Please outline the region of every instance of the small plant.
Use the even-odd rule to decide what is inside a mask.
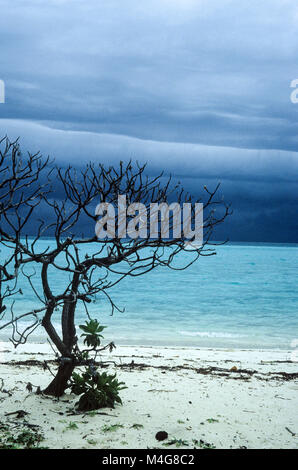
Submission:
[[[93,411],[89,411],[86,413],[88,417],[95,417],[97,414],[96,410],[91,410]]]
[[[102,336],[101,333],[105,327],[100,325],[98,320],[85,321],[85,325],[80,325],[81,330],[83,331],[84,343],[92,349],[80,352],[87,364],[85,372],[81,374],[74,372],[72,375],[71,388],[72,394],[81,395],[77,405],[79,411],[91,411],[106,407],[114,408],[116,403],[123,404],[119,395],[119,391],[126,388],[124,383],[118,381],[115,374],[99,373],[98,369],[95,365],[95,359],[90,359],[90,353],[94,351],[96,357],[101,341]],[[110,350],[115,347],[113,343],[110,343]]]
[[[130,428],[135,429],[140,429],[145,427],[141,424],[138,424],[137,423],[133,424]]]
[[[88,439],[87,442],[89,445],[96,445],[97,443],[97,441],[93,439]]]
[[[1,434],[0,439],[0,449],[20,449],[25,448],[29,449],[36,448],[41,448],[39,446],[40,442],[44,440],[43,434],[29,430],[24,430],[16,436],[12,435],[7,426],[2,428],[3,434]]]
[[[198,441],[197,439],[193,439],[193,443],[196,447],[197,446],[202,449],[215,449],[216,447],[212,444],[206,442],[201,439]]]
[[[116,403],[122,404],[122,401],[119,395],[119,391],[126,388],[123,382],[119,382],[116,378],[116,374],[107,374],[106,372],[100,373],[95,370],[90,366],[82,375],[73,372],[72,380],[71,391],[77,395],[81,395],[77,405],[79,411],[89,411],[107,407],[114,408]]]
[[[34,447],[38,444],[44,439],[42,435],[36,432],[33,432],[29,430],[25,430],[19,434],[15,440],[16,443],[22,445],[27,448],[30,448]]]
[[[173,439],[163,444],[163,446],[169,446],[174,445],[178,448],[184,446],[189,446],[189,445],[188,441],[182,439],[178,439],[174,438]]]
[[[212,423],[219,422],[219,420],[212,418],[210,418],[206,420],[208,423]]]
[[[78,429],[78,425],[76,423],[72,422],[70,422],[66,428],[65,428],[63,432],[70,430],[73,430]]]
[[[121,428],[125,427],[124,426],[120,424],[114,424],[109,426],[107,425],[106,425],[101,428],[102,432],[106,433],[107,432],[114,432]]]

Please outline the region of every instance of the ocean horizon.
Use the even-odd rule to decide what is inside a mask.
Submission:
[[[118,307],[126,310],[122,313],[116,311],[111,317],[108,303],[100,296],[91,304],[90,311],[91,318],[96,318],[108,328],[104,332],[105,342],[112,341],[119,345],[166,346],[258,349],[291,349],[291,342],[298,338],[298,244],[293,244],[229,242],[216,248],[217,256],[202,257],[188,269],[176,272],[164,267],[160,267],[145,275],[135,278],[126,278],[108,292]],[[16,297],[15,312],[21,314],[40,305],[22,276],[19,285],[24,295]],[[49,280],[54,292],[65,283],[64,272],[49,272]],[[46,335],[41,325],[30,337],[31,341],[46,341]],[[77,308],[76,322],[77,326],[87,319],[83,306]],[[9,336],[9,329],[0,331],[0,340],[7,340]],[[41,239],[39,244],[52,244],[52,239]],[[54,314],[53,319],[59,330],[58,314]],[[2,246],[0,255],[5,257],[6,248]],[[84,246],[83,250],[88,252],[88,246]],[[9,311],[3,321],[9,317]]]

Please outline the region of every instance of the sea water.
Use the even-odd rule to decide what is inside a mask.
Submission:
[[[108,327],[104,332],[106,341],[113,341],[119,345],[150,345],[239,348],[269,348],[290,349],[293,341],[298,338],[298,245],[274,244],[251,244],[235,243],[216,247],[216,256],[202,257],[185,271],[174,271],[164,267],[160,267],[140,277],[127,277],[108,291],[119,308],[126,308],[123,313],[116,311],[111,317],[109,305],[104,296],[99,295],[95,303],[90,306],[90,315]],[[24,294],[17,297],[14,308],[17,315],[40,305],[25,278],[20,277],[19,286]],[[65,273],[50,268],[49,281],[54,293],[60,292],[66,281]],[[77,325],[86,321],[85,309],[81,306],[77,308],[76,321]],[[47,338],[41,325],[30,338],[35,341]],[[36,281],[38,293],[42,292],[37,270],[35,276],[32,268],[26,267],[27,274],[31,273]],[[9,335],[9,330],[0,330],[0,338],[7,339]],[[53,320],[59,330],[59,315],[55,312]],[[44,240],[40,242],[45,246],[53,244],[53,240]],[[5,258],[6,248],[2,246],[0,256]],[[184,253],[179,255],[181,263],[188,254]],[[9,320],[9,308],[3,322]],[[88,251],[88,246],[83,246],[84,253]]]

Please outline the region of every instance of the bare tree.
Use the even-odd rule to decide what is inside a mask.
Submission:
[[[42,159],[39,153],[33,154],[28,153],[27,157],[23,160],[20,150],[18,140],[12,142],[6,137],[0,140],[0,241],[2,245],[10,242],[10,256],[6,259],[0,258],[0,316],[6,309],[4,303],[5,299],[13,296],[16,292],[19,259],[22,255],[20,243],[23,235],[35,209],[40,203],[44,194],[47,190],[47,179],[44,179],[44,184],[41,184],[41,175],[48,169],[49,159]],[[16,281],[13,285],[8,285],[8,281]]]
[[[15,172],[14,167],[19,167],[21,161],[16,143],[2,153],[0,170],[10,168],[9,192],[1,191],[0,234],[2,243],[14,253],[7,260],[1,260],[0,271],[5,281],[15,279],[13,291],[10,286],[2,298],[14,295],[18,288],[17,282],[21,274],[26,278],[38,301],[38,308],[15,316],[13,304],[11,308],[11,318],[0,329],[9,325],[13,327],[12,341],[15,346],[26,342],[28,337],[37,326],[42,325],[59,354],[58,361],[59,365],[56,375],[43,393],[58,397],[63,394],[75,367],[87,363],[77,341],[75,315],[80,303],[84,307],[86,314],[90,319],[89,305],[98,294],[105,296],[114,312],[117,308],[109,291],[125,278],[132,278],[146,274],[159,266],[164,266],[176,270],[184,270],[202,256],[210,256],[216,254],[211,238],[214,227],[225,219],[230,210],[217,197],[218,185],[213,192],[204,187],[204,241],[198,246],[188,247],[183,236],[178,238],[174,236],[151,238],[149,233],[143,239],[117,236],[103,239],[96,236],[94,229],[98,218],[95,212],[96,205],[103,202],[117,205],[119,195],[126,195],[128,204],[141,203],[148,209],[152,203],[171,203],[174,199],[178,204],[201,202],[201,200],[194,201],[183,189],[180,184],[174,184],[162,174],[150,178],[146,173],[146,165],[119,162],[118,168],[89,164],[82,170],[56,168],[51,174],[59,191],[59,198],[44,185],[31,186],[30,179],[38,180],[48,162],[43,163],[39,156],[30,156],[21,169]],[[29,238],[26,231],[28,221],[39,203],[47,215],[46,220],[41,220],[33,237]],[[64,274],[68,280],[59,293],[49,274],[49,269]],[[10,194],[22,190],[22,185],[27,182],[30,190],[15,200]],[[40,246],[41,237],[50,234],[54,237],[48,247]],[[61,335],[53,322],[53,314],[59,314],[61,321]],[[21,332],[18,326],[18,322],[24,318],[33,320]],[[174,216],[169,216],[170,233],[174,228]],[[217,217],[214,210],[219,204],[222,209]],[[121,223],[120,214],[116,212],[116,225]],[[2,220],[9,225],[10,230],[5,230]],[[38,279],[42,287],[41,292],[36,285]],[[195,219],[195,212],[191,211],[191,220]],[[28,272],[29,266],[34,266],[34,271]],[[81,235],[83,223],[85,228],[85,234]],[[17,214],[11,214],[12,208]]]

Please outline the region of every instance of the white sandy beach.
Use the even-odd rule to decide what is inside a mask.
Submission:
[[[42,361],[54,358],[47,344],[27,344],[16,349],[9,343],[0,343],[0,425],[7,424],[16,432],[32,426],[44,435],[44,440],[40,445],[51,448],[124,448],[128,449],[147,448],[168,448],[164,445],[177,439],[169,448],[179,445],[183,448],[205,447],[208,443],[217,448],[298,448],[298,363],[291,361],[291,351],[167,348],[119,347],[111,354],[106,354],[103,359],[116,361],[108,369],[109,373],[116,370],[119,379],[125,382],[128,388],[121,392],[123,406],[118,406],[114,409],[103,409],[91,414],[74,414],[74,405],[78,397],[68,394],[58,400],[28,392],[25,387],[29,381],[35,386],[45,387],[51,380],[50,372],[42,369]],[[155,439],[157,431],[166,431],[170,437],[161,443]],[[27,413],[18,418],[16,414],[8,414],[21,409]],[[107,429],[112,425],[120,425],[115,430]]]

